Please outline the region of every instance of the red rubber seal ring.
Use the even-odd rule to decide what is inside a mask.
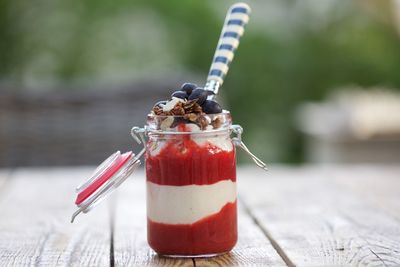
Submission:
[[[78,194],[75,203],[77,205],[79,205],[93,194],[98,189],[105,183],[132,157],[132,152],[126,152],[118,157],[109,168],[107,171],[81,192]]]

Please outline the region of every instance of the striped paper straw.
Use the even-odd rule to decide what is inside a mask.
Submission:
[[[249,15],[251,11],[250,7],[245,3],[236,3],[229,8],[225,20],[217,46],[210,69],[205,87],[206,90],[212,91],[215,95],[218,93],[219,87],[223,84],[224,78],[228,72],[229,66],[233,59],[234,53],[238,46],[240,38],[244,32],[244,27],[249,20]]]

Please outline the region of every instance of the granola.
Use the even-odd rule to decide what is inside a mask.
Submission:
[[[221,125],[221,121],[214,119],[212,122],[208,114],[217,114],[223,111],[222,110],[218,103],[214,100],[208,100],[207,98],[211,92],[198,87],[194,84],[187,83],[182,86],[181,90],[173,93],[169,101],[160,101],[153,107],[151,113],[155,115],[160,116],[162,121],[160,125],[162,129],[166,129],[174,127],[180,123],[194,123],[202,130],[207,129],[207,126],[211,125],[213,129],[219,128]],[[175,115],[175,119],[171,117]],[[165,116],[165,118],[161,117]]]

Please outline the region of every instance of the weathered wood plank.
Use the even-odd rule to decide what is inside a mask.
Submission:
[[[12,169],[0,169],[0,192],[5,189],[4,189],[7,182],[11,178],[12,174]],[[2,194],[0,193],[0,199]]]
[[[272,239],[276,242],[275,246],[289,261],[289,265],[306,266],[400,266],[400,226],[397,220],[380,208],[374,207],[352,192],[335,182],[330,169],[301,168],[286,169],[272,168],[268,177],[263,177],[258,170],[252,169],[243,170],[239,173],[239,177],[247,177],[241,180],[241,193],[255,218]],[[385,177],[381,177],[381,182],[385,184]],[[352,179],[351,175],[346,179]]]
[[[361,198],[382,209],[400,221],[400,167],[396,166],[382,166],[378,167],[364,166],[346,166],[348,167],[343,167],[332,172],[332,175],[337,183],[345,187],[353,192]],[[352,177],[350,180],[348,176]]]
[[[79,180],[86,175],[90,174],[91,169],[28,169],[16,171],[0,203],[0,261],[2,266],[106,266],[110,264],[110,223],[109,210],[107,206],[100,206],[90,214],[81,217],[73,224],[69,223],[71,214],[74,209],[74,189]]]
[[[250,213],[267,234],[289,265],[304,266],[341,266],[346,265],[399,266],[400,262],[399,183],[397,170],[368,168],[352,169],[279,168],[274,167],[267,176],[257,169],[239,170],[239,193]],[[174,260],[157,257],[147,245],[145,227],[145,184],[143,178],[133,177],[118,191],[118,201],[115,213],[113,247],[110,247],[110,216],[108,206],[103,204],[89,214],[79,217],[74,225],[69,224],[74,198],[73,190],[79,179],[91,172],[91,169],[20,170],[16,172],[13,180],[0,173],[0,181],[8,180],[0,195],[0,266],[28,265],[51,266],[106,266],[112,264],[119,266],[194,266],[235,265],[283,265],[272,256],[267,256],[272,250],[265,251],[265,243],[269,244],[252,220],[240,208],[239,223],[239,243],[232,253],[214,259],[200,260]],[[110,249],[114,255],[110,259]]]
[[[195,259],[196,266],[287,266],[280,256],[278,254],[262,231],[245,210],[243,206],[239,203],[238,212],[238,231],[239,237],[238,242],[234,249],[229,253],[218,257],[206,259]]]
[[[116,211],[114,231],[114,252],[115,266],[193,266],[195,261],[196,266],[246,266],[253,265],[286,266],[264,235],[242,208],[239,209],[239,240],[238,244],[231,253],[210,259],[183,259],[181,260],[159,257],[148,247],[146,236],[146,221],[145,184],[143,172],[126,183],[118,193],[118,202]]]
[[[160,257],[147,245],[146,228],[146,206],[145,187],[144,172],[138,172],[125,182],[117,192],[117,203],[114,216],[113,247],[114,262],[115,266],[193,266],[193,259],[182,259],[182,260]]]

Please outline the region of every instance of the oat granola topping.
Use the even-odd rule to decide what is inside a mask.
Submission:
[[[166,129],[174,127],[180,123],[194,123],[202,130],[207,129],[207,126],[211,125],[213,129],[219,128],[222,123],[217,117],[212,122],[208,114],[217,114],[223,111],[222,110],[218,103],[214,100],[206,100],[210,92],[201,88],[197,87],[193,83],[193,88],[186,88],[184,83],[180,91],[173,92],[169,101],[160,101],[153,107],[151,113],[158,116],[166,116],[161,123],[161,128]],[[170,118],[167,116],[183,116],[180,118]]]

